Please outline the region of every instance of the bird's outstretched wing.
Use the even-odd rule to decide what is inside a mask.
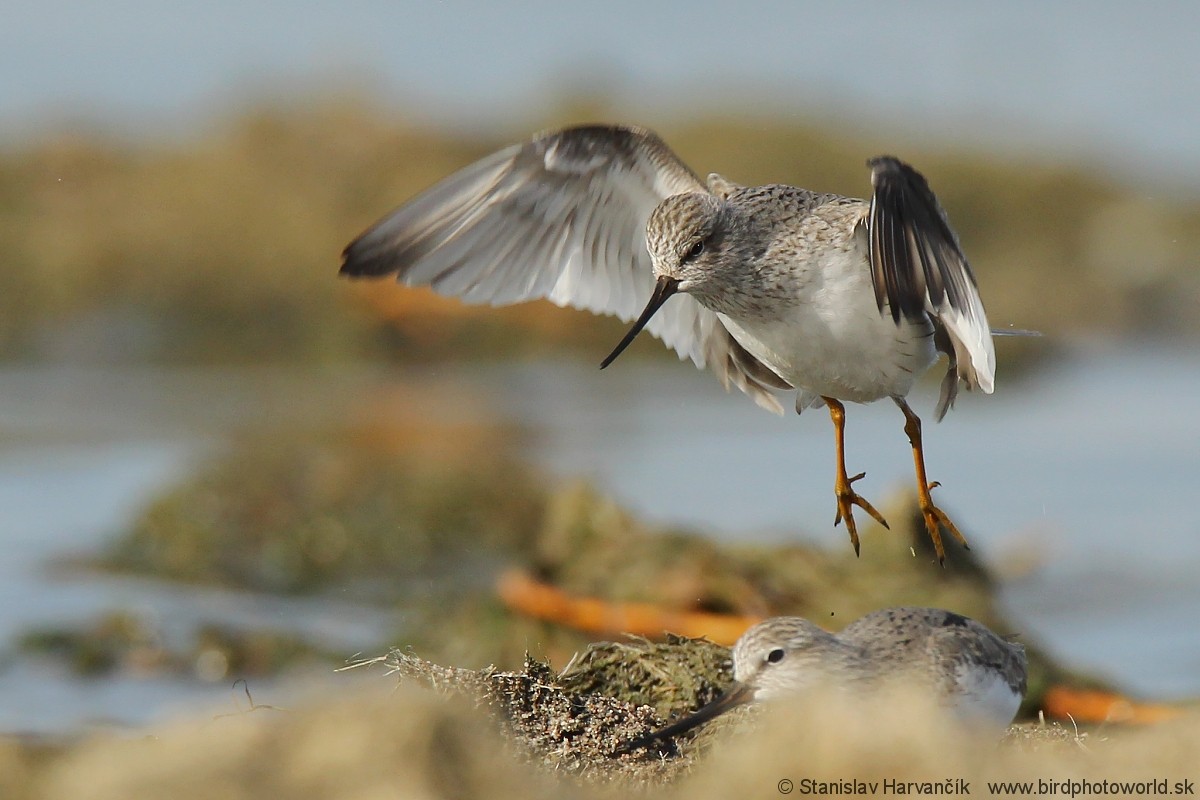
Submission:
[[[352,277],[395,274],[402,284],[429,287],[467,302],[502,305],[543,298],[554,303],[633,320],[642,309],[655,283],[645,240],[646,222],[652,210],[665,198],[679,193],[708,191],[702,181],[651,131],[635,127],[583,126],[542,134],[489,156],[448,177],[376,223],[344,249],[341,273]],[[783,413],[770,389],[788,386],[736,344],[715,314],[683,294],[667,303],[645,329],[701,368],[709,367],[727,387],[734,384],[765,408]]]
[[[959,378],[970,388],[977,386],[986,393],[993,392],[995,357],[991,334],[975,278],[945,215],[923,176],[910,166],[891,156],[882,156],[869,160],[874,188],[867,223],[872,274],[878,308],[889,306],[894,320],[931,318],[937,331],[938,345],[948,354],[951,364],[938,406],[939,420],[953,402]]]

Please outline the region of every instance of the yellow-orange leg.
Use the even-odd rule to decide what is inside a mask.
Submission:
[[[866,475],[862,473],[848,478],[844,456],[844,441],[845,411],[841,402],[832,397],[822,397],[828,407],[835,431],[837,470],[835,482],[835,492],[837,503],[837,510],[834,525],[839,524],[844,518],[854,551],[859,555],[860,545],[857,529],[852,513],[852,507],[856,504],[887,529],[889,526],[885,519],[869,502],[853,491],[852,484]]]
[[[939,526],[943,526],[965,547],[969,548],[964,537],[947,515],[933,503],[930,491],[940,483],[927,481],[924,459],[920,418],[914,413],[903,398],[892,398],[906,417],[905,431],[912,447],[918,492],[918,503],[928,532],[932,540],[939,563],[945,564],[945,552]]]

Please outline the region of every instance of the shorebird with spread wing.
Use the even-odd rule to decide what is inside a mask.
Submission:
[[[925,469],[921,421],[904,398],[941,352],[949,361],[935,413],[939,420],[954,403],[959,383],[993,392],[995,360],[991,333],[973,274],[945,215],[923,177],[909,165],[889,156],[870,159],[873,194],[868,201],[783,185],[741,186],[714,174],[702,181],[652,132],[637,127],[585,126],[546,133],[499,151],[459,171],[380,220],[346,248],[341,274],[356,277],[395,275],[404,285],[425,286],[471,303],[507,304],[538,299],[635,321],[628,334],[601,365],[608,366],[643,329],[767,409],[783,413],[776,393],[795,390],[797,411],[824,403],[833,419],[836,448],[836,525],[844,519],[854,548],[860,549],[854,505],[886,526],[883,516],[852,487],[865,473],[849,476],[844,459],[845,401],[864,403],[889,397],[903,413],[914,460],[919,507],[939,561],[944,561],[941,527],[966,544],[957,527],[933,501]]]

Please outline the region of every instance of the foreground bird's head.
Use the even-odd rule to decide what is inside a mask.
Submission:
[[[722,695],[690,715],[666,727],[634,740],[621,747],[618,752],[628,752],[658,740],[668,739],[692,729],[736,707],[749,703],[778,698],[842,679],[847,670],[865,674],[862,653],[805,619],[798,617],[776,617],[754,625],[741,636],[733,648],[734,682]]]
[[[696,192],[672,196],[661,202],[651,214],[647,222],[646,239],[656,281],[668,280],[675,283],[676,290],[702,296],[708,294],[721,256],[726,219],[729,215],[727,205],[722,199],[708,193]]]
[[[667,299],[677,292],[686,292],[710,308],[719,310],[723,286],[722,275],[728,259],[723,252],[732,211],[723,198],[705,192],[693,192],[671,196],[661,202],[652,212],[647,222],[646,240],[655,280],[655,288],[644,310],[625,337],[602,363],[602,368],[608,366],[636,337]]]
[[[798,617],[776,617],[753,626],[736,643],[733,652],[735,680],[752,689],[754,700],[760,701],[796,693],[827,682],[840,680],[849,672],[860,671],[861,654],[855,649],[806,619]]]

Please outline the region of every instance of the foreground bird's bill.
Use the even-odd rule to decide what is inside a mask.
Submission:
[[[678,284],[675,279],[665,276],[657,279],[654,290],[644,310],[624,337],[614,349],[601,363],[601,369],[607,368],[633,341],[669,297],[676,293]]]
[[[752,702],[754,693],[750,686],[735,682],[727,691],[695,712],[667,726],[627,742],[615,751],[614,756],[651,746],[654,742],[668,740],[687,732],[721,715],[734,708]]]

